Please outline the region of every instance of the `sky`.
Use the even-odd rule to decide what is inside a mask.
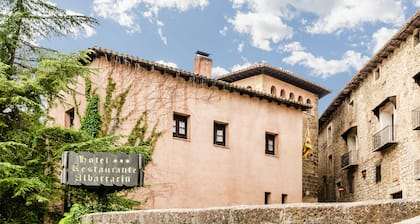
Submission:
[[[305,79],[316,83],[330,90],[330,94],[322,98],[319,103],[319,116],[346,84],[365,64],[404,24],[420,7],[420,0],[273,0],[144,0],[50,0],[51,2],[73,14],[81,14],[93,17],[99,21],[99,25],[76,31],[67,37],[40,40],[38,44],[67,53],[82,50],[95,46],[134,56],[192,72],[195,53],[198,50],[210,53],[213,63],[212,73],[214,77],[258,63],[263,62],[289,71]]]

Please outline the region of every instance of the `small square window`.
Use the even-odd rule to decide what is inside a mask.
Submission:
[[[227,124],[220,123],[216,122],[214,122],[214,134],[213,143],[216,145],[226,146],[226,130]]]
[[[173,137],[184,138],[186,139],[187,137],[187,126],[188,116],[176,114],[174,114],[173,119]]]
[[[274,134],[266,133],[265,138],[265,152],[266,154],[275,155],[276,141],[275,143],[276,135]]]

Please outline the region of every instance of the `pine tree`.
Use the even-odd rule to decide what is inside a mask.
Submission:
[[[51,210],[50,204],[60,200],[61,190],[58,184],[57,166],[60,159],[60,149],[66,144],[88,140],[88,136],[74,130],[58,128],[50,128],[45,126],[48,105],[54,100],[74,82],[76,76],[89,74],[89,70],[82,64],[88,61],[88,52],[80,52],[67,55],[35,45],[35,39],[40,37],[47,38],[66,35],[75,29],[96,24],[96,20],[92,18],[78,15],[69,15],[63,10],[45,1],[39,0],[0,0],[0,7],[0,154],[0,223],[41,223]]]

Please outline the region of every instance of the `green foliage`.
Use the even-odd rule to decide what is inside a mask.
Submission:
[[[0,34],[0,62],[13,66],[9,68],[10,74],[14,74],[14,68],[25,69],[32,68],[33,62],[37,62],[40,54],[47,52],[51,52],[51,50],[36,45],[35,39],[39,37],[48,38],[68,35],[77,30],[83,29],[84,26],[89,26],[96,25],[97,21],[93,18],[80,15],[69,14],[64,10],[47,1],[41,0],[5,0],[0,2]]]
[[[130,154],[143,154],[146,164],[151,161],[156,142],[163,132],[157,132],[157,122],[147,136],[148,126],[148,115],[147,111],[143,112],[128,136],[114,135],[115,130],[127,119],[120,117],[122,113],[130,87],[115,96],[116,84],[110,76],[107,83],[105,100],[103,104],[99,103],[100,98],[92,89],[91,81],[85,78],[85,98],[88,104],[85,115],[82,119],[81,130],[89,134],[90,138],[84,141],[67,144],[61,148],[61,151],[69,151],[108,152],[120,152]],[[140,202],[125,198],[120,196],[130,190],[126,190],[111,192],[105,190],[97,192],[75,187],[67,186],[65,190],[71,197],[72,208],[59,223],[72,224],[79,223],[80,217],[84,214],[93,212],[112,211],[122,211],[132,209],[133,206],[141,204]],[[102,105],[103,117],[99,120],[100,114],[99,106]],[[102,130],[99,134],[97,130]]]
[[[89,135],[93,137],[97,137],[99,132],[101,128],[101,118],[99,110],[99,95],[97,94],[93,94],[90,98],[89,96],[88,104],[85,113],[85,115],[82,120],[81,125],[81,130],[86,132]]]
[[[94,212],[94,210],[81,204],[75,204],[71,207],[70,212],[63,214],[66,216],[60,220],[58,224],[70,224],[79,223],[80,218],[84,215],[90,213]]]
[[[0,219],[0,223],[37,223],[41,222],[48,211],[49,204],[61,200],[61,191],[58,178],[59,163],[61,152],[61,148],[68,143],[78,141],[83,141],[88,138],[81,133],[70,129],[58,128],[37,127],[36,129],[28,131],[26,138],[21,138],[19,142],[14,141],[0,142],[0,162],[0,181]]]
[[[112,135],[125,119],[120,117],[129,89],[115,96],[115,83],[109,78],[104,111],[104,119],[101,123],[100,110],[100,99],[91,86],[91,82],[86,82],[86,98],[89,104],[82,123],[82,131],[55,127],[46,127],[44,123],[47,119],[47,110],[53,103],[63,99],[63,93],[76,93],[71,87],[75,86],[77,77],[88,78],[92,70],[85,66],[89,61],[89,50],[70,54],[63,54],[35,45],[35,38],[40,36],[46,38],[71,34],[73,30],[96,24],[96,20],[87,16],[71,15],[44,0],[0,0],[0,201],[0,223],[44,223],[44,218],[49,216],[51,222],[55,223],[51,215],[51,206],[63,201],[63,193],[72,195],[71,201],[75,206],[66,217],[63,222],[71,223],[78,222],[80,215],[94,211],[111,211],[131,209],[137,202],[120,197],[125,192],[96,192],[61,185],[59,179],[61,154],[64,150],[139,153],[144,154],[150,162],[155,143],[160,134],[154,128],[149,137],[145,137],[147,127],[147,118],[139,121],[135,128],[142,132],[134,132],[129,136],[131,143],[125,142],[126,137]]]
[[[68,54],[61,54],[53,50],[41,47],[34,44],[39,36],[46,38],[66,35],[76,29],[96,24],[96,20],[92,18],[78,15],[69,15],[63,10],[44,0],[6,0],[0,2],[0,151],[0,223],[43,223],[49,211],[50,205],[58,202],[61,198],[62,193],[58,178],[61,147],[67,143],[85,141],[89,137],[71,130],[57,128],[46,128],[44,122],[47,117],[47,109],[50,104],[62,96],[75,81],[75,77],[88,75],[90,70],[83,65],[89,60],[87,51]]]

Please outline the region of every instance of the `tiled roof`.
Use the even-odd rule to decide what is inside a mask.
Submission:
[[[385,59],[397,48],[407,39],[407,37],[411,35],[415,29],[420,27],[420,10],[418,10],[406,23],[376,54],[368,61],[365,65],[348,83],[334,99],[324,112],[319,119],[319,128],[322,128],[331,118],[333,114],[346,98],[351,94],[353,90],[357,89],[366,77]]]
[[[255,75],[264,74],[271,76],[274,78],[278,79],[314,93],[320,98],[330,93],[330,90],[324,88],[314,83],[304,79],[289,71],[271,66],[265,63],[261,63],[227,74],[217,78],[218,80],[222,80],[228,82],[234,82],[246,78],[250,77]]]
[[[308,104],[279,97],[260,91],[252,90],[224,81],[203,76],[161,64],[125,54],[98,47],[89,48],[94,52],[91,56],[92,61],[96,58],[105,57],[109,61],[114,61],[119,63],[137,68],[144,68],[150,71],[158,71],[162,74],[168,75],[174,77],[178,77],[186,81],[190,81],[199,84],[205,84],[209,87],[216,87],[220,90],[225,90],[231,92],[236,92],[242,95],[247,95],[251,98],[255,97],[260,100],[265,100],[289,107],[293,107],[304,111],[313,107]]]

